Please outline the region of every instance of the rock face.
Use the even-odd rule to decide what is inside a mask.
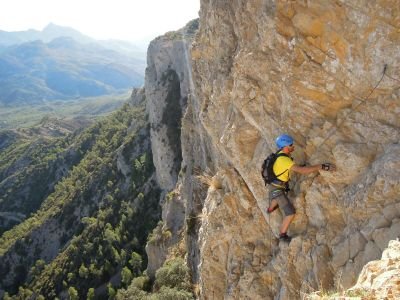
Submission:
[[[193,39],[194,34],[198,27],[198,20],[192,20],[180,31],[171,32],[159,37],[151,42],[148,51],[148,66],[146,70],[145,90],[146,98],[146,109],[149,115],[152,151],[157,180],[163,192],[161,196],[161,203],[163,208],[162,221],[153,233],[153,239],[147,244],[146,249],[148,259],[147,274],[153,278],[155,271],[162,266],[167,257],[171,247],[182,241],[185,214],[184,199],[180,195],[181,188],[177,185],[178,175],[181,168],[182,157],[181,134],[182,118],[187,106],[188,96],[192,89],[190,56],[189,47]]]
[[[253,1],[201,0],[200,25],[191,49],[193,87],[181,80],[182,66],[172,52],[175,46],[179,54],[184,52],[179,46],[162,38],[153,42],[149,49],[146,96],[152,100],[148,107],[152,124],[152,145],[159,183],[166,189],[172,189],[177,179],[176,173],[181,164],[181,176],[178,180],[180,194],[185,212],[185,239],[188,263],[192,271],[192,278],[199,286],[199,299],[299,299],[302,294],[313,290],[351,287],[365,264],[380,257],[389,241],[400,235],[400,147],[399,90],[400,70],[400,8],[396,1],[277,1],[257,0]],[[294,158],[297,164],[313,164],[331,162],[337,165],[336,173],[321,172],[307,176],[292,176],[292,190],[289,195],[298,212],[288,232],[294,237],[290,245],[278,243],[277,237],[282,216],[279,212],[266,216],[268,188],[264,186],[259,170],[265,157],[275,149],[274,140],[281,132],[294,136],[296,148]],[[181,133],[181,162],[176,148],[167,143],[168,127],[161,122],[171,92],[182,100],[187,96],[187,105],[182,106],[184,110]],[[209,188],[197,179],[208,177]],[[212,183],[211,177],[221,183],[217,188]]]
[[[218,1],[202,0],[200,14],[200,27],[191,51],[194,87],[183,122],[182,133],[183,166],[187,167],[183,180],[187,213],[195,213],[199,218],[195,226],[200,231],[187,235],[188,256],[195,280],[199,283],[200,299],[297,299],[310,289],[329,289],[340,283],[346,288],[352,286],[366,262],[379,258],[388,241],[400,235],[400,206],[399,119],[400,9],[395,1],[277,1]],[[275,149],[274,138],[284,132],[291,134],[296,140],[295,162],[313,164],[329,161],[336,164],[339,171],[293,178],[291,198],[298,213],[288,232],[295,237],[289,245],[278,244],[276,237],[282,217],[279,212],[266,217],[267,191],[258,172],[264,158]],[[201,198],[201,187],[195,188],[193,172],[194,166],[202,172],[208,169],[223,179],[222,190],[208,192],[206,198]]]
[[[151,42],[148,49],[145,85],[147,104],[146,108],[148,112],[151,126],[151,137],[154,163],[157,171],[157,180],[160,186],[166,190],[172,190],[175,186],[182,159],[180,137],[182,113],[185,109],[191,82],[190,71],[190,64],[188,48],[194,33],[197,28],[197,21],[193,21],[180,31],[171,32],[159,37]]]
[[[363,269],[355,286],[349,289],[354,292],[360,291],[359,292],[367,291],[372,298],[377,299],[400,299],[400,242],[397,240],[390,241],[387,249],[383,251],[381,260],[376,260],[368,263]]]

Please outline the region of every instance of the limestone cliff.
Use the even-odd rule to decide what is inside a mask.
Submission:
[[[384,299],[400,299],[400,242],[394,240],[389,242],[389,247],[382,252],[382,259],[370,262],[364,267],[361,273],[356,285],[350,289],[351,292],[368,293],[371,298]]]
[[[193,88],[189,91],[180,84],[180,93],[188,96],[181,128],[182,176],[179,180],[179,199],[184,202],[186,251],[194,282],[199,284],[199,299],[298,299],[302,294],[317,289],[330,289],[340,285],[347,288],[353,285],[365,264],[380,257],[390,240],[400,236],[400,147],[398,143],[400,136],[399,102],[400,90],[400,8],[397,1],[327,1],[285,1],[257,0],[253,1],[201,0],[200,26],[191,49]],[[323,173],[293,178],[290,196],[298,213],[288,233],[295,237],[289,245],[279,244],[276,238],[282,217],[278,211],[269,217],[265,213],[268,189],[263,185],[259,170],[263,159],[275,149],[274,138],[284,132],[291,134],[296,140],[295,160],[298,164],[335,163],[338,168],[337,173]],[[159,182],[170,190],[177,179],[174,151],[162,157],[155,148],[160,148],[165,131],[152,142],[156,165],[168,167],[163,171],[157,167]],[[180,71],[167,60],[162,63],[152,82],[176,82]],[[217,190],[212,183],[208,191],[198,178],[211,175],[221,184]],[[168,90],[148,89],[146,84],[146,97],[166,97]],[[165,57],[171,57],[167,49],[158,47],[150,47]],[[157,70],[156,55],[152,54],[148,68]],[[166,107],[166,101],[156,106]]]
[[[192,49],[194,88],[193,106],[200,107],[196,117],[201,121],[194,126],[204,128],[201,139],[213,145],[208,166],[224,179],[223,190],[217,193],[209,192],[205,201],[199,239],[200,263],[198,268],[201,298],[210,299],[265,299],[266,295],[283,299],[294,299],[310,288],[331,288],[339,282],[346,287],[352,286],[364,264],[379,257],[389,240],[400,235],[400,164],[397,158],[400,153],[399,137],[400,19],[400,8],[396,1],[256,1],[201,1],[200,28]],[[288,233],[296,237],[288,246],[278,245],[270,230],[276,235],[281,219],[279,212],[266,218],[267,193],[259,174],[260,164],[266,155],[274,150],[274,138],[284,131],[294,136],[296,141],[295,160],[299,163],[318,163],[329,161],[338,165],[338,171],[294,179],[291,196],[298,214]],[[258,219],[262,211],[266,220]]]
[[[193,21],[180,31],[171,32],[159,37],[151,42],[148,49],[145,87],[147,103],[146,107],[148,112],[151,126],[151,138],[154,163],[157,170],[157,179],[161,187],[166,190],[172,190],[175,186],[182,159],[180,140],[180,133],[182,113],[186,107],[187,99],[189,93],[191,76],[189,55],[188,48],[190,44],[194,33],[198,25],[197,21]]]
[[[157,181],[162,189],[161,202],[163,209],[162,220],[154,231],[153,237],[146,247],[146,251],[149,259],[147,271],[150,276],[154,276],[156,270],[161,267],[167,257],[170,246],[175,244],[182,240],[182,232],[185,216],[184,199],[180,196],[178,180],[178,174],[181,168],[182,157],[181,136],[182,117],[187,105],[188,97],[191,89],[191,69],[189,47],[192,42],[194,34],[198,27],[198,20],[192,20],[182,30],[170,32],[153,40],[150,44],[148,49],[145,87],[147,103],[146,108],[149,117],[153,160],[156,170]],[[177,184],[176,192],[171,192]]]

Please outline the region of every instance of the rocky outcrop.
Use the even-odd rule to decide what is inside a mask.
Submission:
[[[388,248],[383,251],[381,259],[369,262],[363,269],[359,277],[356,285],[349,290],[351,293],[368,294],[369,297],[375,299],[400,299],[400,242],[397,240],[393,240],[389,242]]]
[[[189,48],[198,27],[198,20],[192,20],[180,31],[171,32],[159,37],[151,42],[148,51],[148,66],[146,70],[145,88],[146,92],[146,107],[149,117],[153,160],[156,170],[157,180],[163,192],[161,196],[161,204],[163,208],[162,220],[154,231],[150,241],[146,246],[146,252],[148,256],[147,275],[154,277],[156,270],[160,268],[176,246],[182,244],[185,221],[185,203],[186,199],[181,196],[181,185],[178,181],[178,175],[181,169],[182,155],[181,136],[182,118],[187,106],[188,96],[192,88],[191,69]]]
[[[146,96],[150,101],[148,108],[152,125],[152,145],[159,183],[165,190],[172,190],[178,181],[174,203],[164,207],[163,223],[159,229],[161,253],[154,247],[149,265],[153,271],[166,258],[173,239],[185,233],[187,260],[192,272],[192,280],[199,285],[199,299],[296,299],[312,290],[329,290],[339,285],[344,289],[351,287],[365,264],[380,257],[389,241],[399,236],[400,212],[399,111],[400,13],[395,1],[275,1],[259,0],[253,1],[201,0],[200,25],[190,52],[192,73],[188,72],[182,63],[186,58],[182,41],[170,41],[171,33],[154,41],[150,46],[146,82]],[[307,176],[293,176],[292,190],[289,195],[298,213],[288,232],[294,237],[290,245],[278,243],[277,237],[282,215],[278,212],[266,216],[267,190],[258,171],[264,158],[275,149],[274,141],[277,135],[284,132],[294,135],[296,149],[294,157],[297,164],[336,163],[336,173],[321,172]],[[176,124],[165,124],[163,117],[172,103],[179,103],[183,114],[180,146],[173,145],[167,128],[177,128]],[[166,225],[166,215],[175,217],[179,226]],[[214,178],[221,183],[218,188],[211,182]],[[172,118],[180,117],[180,110]]]
[[[153,278],[156,272],[164,263],[168,258],[180,256],[182,258],[185,254],[184,237],[185,213],[184,200],[181,195],[180,186],[179,186],[173,192],[168,193],[162,207],[162,221],[160,221],[158,225],[153,231],[146,246],[146,253],[148,257],[147,274]]]
[[[151,42],[148,49],[145,87],[147,103],[146,108],[149,115],[149,119],[151,127],[151,138],[154,163],[157,171],[157,181],[164,190],[172,190],[176,183],[178,173],[180,169],[182,158],[180,142],[182,114],[186,107],[187,99],[191,82],[190,63],[188,49],[194,34],[197,28],[197,22],[196,20],[189,23],[186,27],[179,31],[171,32],[159,37]]]
[[[275,291],[271,288],[278,279],[278,274],[272,269],[272,253],[277,251],[277,245],[272,233],[269,229],[262,213],[246,184],[233,169],[221,170],[218,175],[221,179],[221,189],[215,189],[211,188],[205,201],[199,235],[200,263],[198,267],[200,271],[199,283],[202,288],[202,298],[209,299],[261,299],[261,295],[265,298],[273,296]]]
[[[182,126],[183,167],[188,167],[183,179],[187,211],[190,207],[197,213],[200,236],[187,237],[189,263],[198,282],[202,299],[266,299],[295,299],[310,289],[329,289],[340,282],[345,288],[352,286],[363,266],[370,261],[379,258],[388,241],[399,236],[400,213],[399,204],[400,184],[399,143],[399,74],[400,49],[398,29],[400,25],[399,8],[394,1],[310,1],[304,2],[282,1],[216,1],[202,0],[200,15],[200,27],[191,51],[194,88]],[[268,219],[264,211],[268,204],[267,191],[259,174],[260,165],[266,155],[275,150],[274,139],[282,131],[293,135],[296,141],[295,162],[313,164],[328,161],[335,163],[339,170],[335,173],[323,173],[295,178],[290,196],[298,213],[288,233],[295,237],[288,246],[277,244],[276,236],[282,216],[276,212]],[[208,193],[206,198],[193,196],[202,190],[194,186],[193,167],[201,173],[209,169],[226,181],[221,191]]]

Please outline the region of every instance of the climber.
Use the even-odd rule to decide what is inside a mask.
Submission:
[[[335,165],[327,163],[309,166],[300,166],[295,164],[290,154],[294,151],[293,138],[286,134],[279,135],[276,140],[276,144],[278,148],[277,157],[273,165],[273,171],[277,178],[271,182],[272,188],[269,193],[270,205],[267,210],[267,213],[270,214],[279,207],[285,217],[280,228],[280,234],[279,239],[288,243],[291,241],[291,237],[287,235],[287,231],[290,224],[293,220],[296,212],[294,207],[287,196],[289,189],[289,181],[291,173],[294,172],[302,174],[308,174],[322,170],[327,171],[335,171],[336,169]]]

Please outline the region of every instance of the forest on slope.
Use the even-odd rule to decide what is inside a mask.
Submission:
[[[28,138],[11,131],[2,132],[0,167],[0,211],[9,213],[0,216],[0,294],[5,293],[4,298],[25,299],[32,297],[36,299],[74,298],[79,299],[93,298],[104,299],[116,297],[129,297],[130,293],[137,292],[145,296],[152,288],[152,280],[142,273],[147,264],[144,248],[151,232],[160,218],[160,189],[155,181],[149,135],[149,126],[145,111],[144,96],[140,101],[130,101],[119,110],[83,130],[73,131],[65,136]],[[187,280],[188,272],[183,266],[183,262],[178,260],[165,267],[168,272],[174,270]],[[163,293],[170,293],[177,284],[164,281],[159,273],[156,277],[156,289],[160,290],[163,285],[169,286]],[[139,277],[134,286],[125,291],[134,277]],[[154,232],[149,239],[156,239]],[[142,283],[139,292],[138,281]],[[192,294],[186,292],[187,299]],[[7,221],[10,216],[16,216]]]

